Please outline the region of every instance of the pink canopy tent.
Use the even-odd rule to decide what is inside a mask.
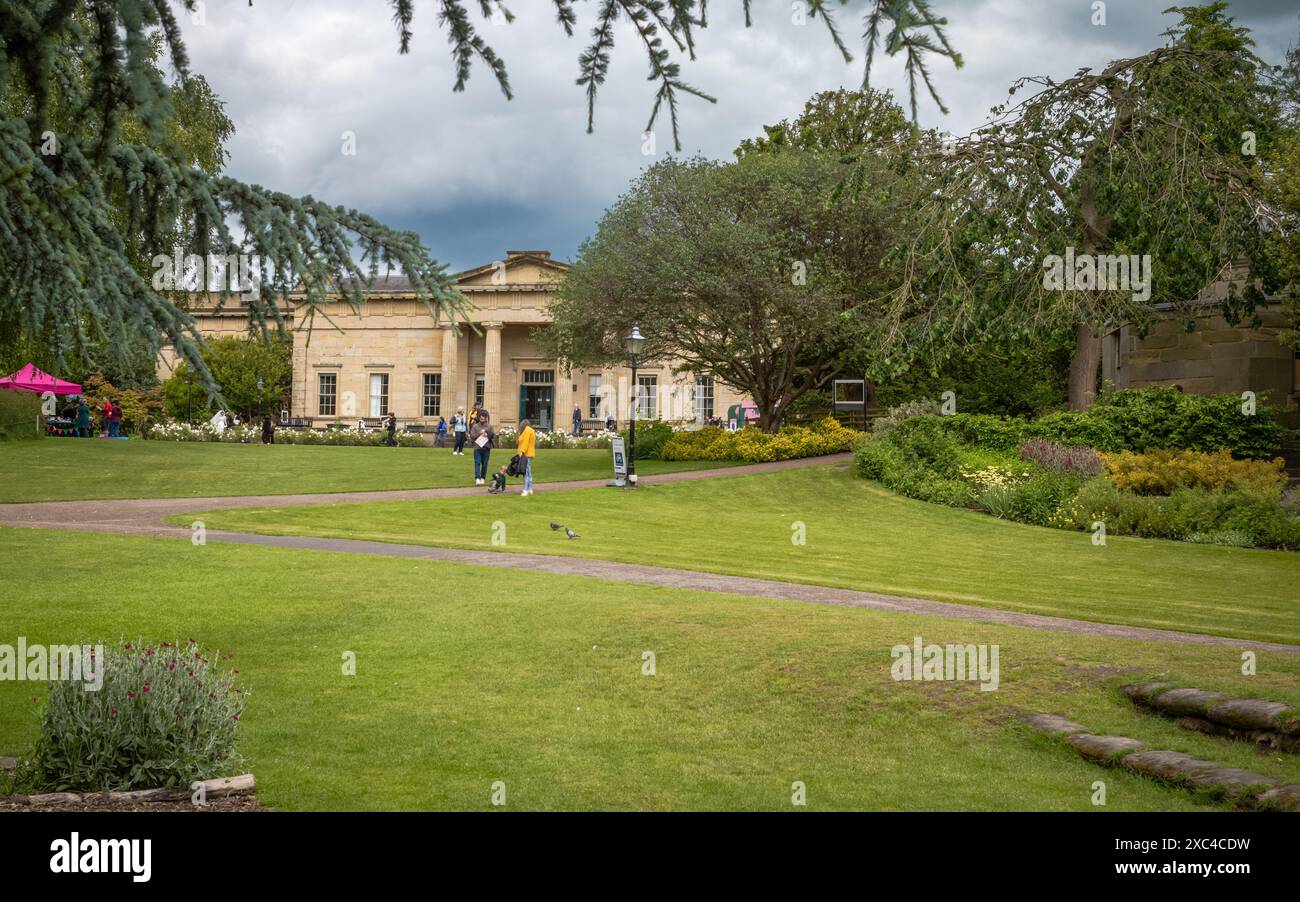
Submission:
[[[0,377],[0,390],[25,391],[39,394],[48,391],[56,395],[82,394],[82,385],[61,380],[40,370],[30,363],[9,377]]]

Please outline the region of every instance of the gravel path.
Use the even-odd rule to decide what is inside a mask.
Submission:
[[[189,535],[188,531],[160,522],[166,518],[194,511],[224,509],[274,507],[400,500],[423,500],[481,495],[486,491],[483,486],[357,492],[150,499],[29,502],[0,504],[0,525],[82,530],[165,536]],[[847,466],[852,457],[850,452],[822,457],[745,465],[716,469],[683,471],[639,477],[641,486],[738,476],[826,465]],[[607,486],[608,478],[565,482],[535,483],[536,493]],[[506,494],[518,494],[519,486],[510,486]]]
[[[1228,647],[1300,654],[1300,646],[1078,620],[869,592],[601,560],[515,553],[462,550],[415,545],[314,537],[277,536],[208,530],[206,540],[283,548],[443,561],[746,596],[929,615],[951,619],[1001,624],[1078,635]],[[471,487],[349,493],[107,501],[64,501],[0,505],[0,524],[23,527],[79,530],[189,539],[191,530],[162,522],[166,517],[193,511],[226,508],[271,507],[391,500],[417,500],[482,494],[482,487]],[[851,454],[742,466],[717,470],[695,470],[640,478],[647,485],[754,474],[810,466],[847,465]],[[604,486],[605,479],[535,485],[537,493]]]

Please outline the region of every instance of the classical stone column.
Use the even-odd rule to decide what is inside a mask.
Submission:
[[[499,322],[489,322],[483,324],[485,331],[484,401],[494,423],[498,425],[516,419],[517,411],[511,411],[509,417],[501,407],[500,389],[501,385],[501,344],[503,323]]]
[[[442,330],[442,361],[441,368],[442,416],[449,419],[455,413],[457,406],[464,406],[463,391],[465,377],[462,373],[458,352],[458,339],[453,329],[447,328]]]
[[[557,363],[555,373],[555,389],[553,401],[553,417],[552,430],[566,432],[572,432],[572,413],[574,405],[573,381],[575,377],[574,372],[564,372]]]

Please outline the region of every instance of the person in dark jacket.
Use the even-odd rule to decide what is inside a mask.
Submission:
[[[90,409],[83,396],[77,407],[76,420],[76,429],[78,437],[90,437],[91,433],[91,420]]]
[[[469,424],[463,407],[458,407],[456,412],[453,416],[451,426],[454,436],[454,445],[453,454],[463,456],[464,448],[466,443]]]
[[[261,440],[264,445],[270,444],[274,444],[274,436],[275,428],[270,416],[266,415],[263,419],[262,428]]]
[[[582,436],[582,413],[580,407],[576,403],[572,414],[573,434],[574,438]]]
[[[387,439],[387,445],[391,447],[397,446],[396,435],[397,420],[395,414],[390,412],[387,417],[386,423]]]
[[[496,440],[496,432],[490,422],[490,417],[487,410],[478,410],[477,419],[472,425],[468,434],[470,443],[473,447],[475,485],[485,485],[489,474],[488,470],[490,453],[492,447]]]

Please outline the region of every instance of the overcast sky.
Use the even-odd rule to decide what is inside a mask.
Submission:
[[[574,82],[596,6],[579,1],[579,26],[571,39],[554,23],[552,0],[506,0],[517,19],[482,23],[481,32],[508,64],[515,99],[507,102],[487,69],[477,64],[465,93],[453,93],[453,64],[431,0],[417,0],[411,53],[401,57],[387,0],[236,0],[207,0],[201,23],[183,20],[193,70],[207,76],[236,125],[227,172],[243,180],[364,210],[390,225],[418,231],[435,256],[458,271],[501,258],[507,249],[549,249],[559,259],[571,260],[599,217],[643,166],[673,150],[667,118],[656,125],[655,158],[643,154],[642,132],[654,98],[644,54],[628,22],[619,27],[610,73],[597,101],[595,134],[587,135],[585,95]],[[709,28],[697,36],[697,62],[683,61],[683,79],[718,97],[717,105],[683,95],[680,114],[683,151],[726,159],[741,140],[761,132],[761,125],[796,116],[807,98],[820,91],[860,85],[862,75],[861,20],[868,0],[854,0],[838,10],[836,19],[856,59],[845,65],[820,21],[795,25],[792,0],[753,0],[753,28],[743,28],[740,0],[711,0]],[[952,112],[946,117],[926,98],[920,109],[921,124],[963,134],[979,124],[1017,76],[1036,74],[1065,76],[1158,46],[1174,18],[1160,12],[1174,0],[1109,0],[1103,26],[1092,25],[1092,0],[933,0],[934,9],[950,18],[949,39],[966,59],[961,71],[941,59],[932,60],[933,79]],[[1260,56],[1277,63],[1299,34],[1296,0],[1235,0],[1231,11],[1255,32]],[[872,83],[907,98],[901,59],[878,54]],[[356,134],[356,155],[342,153],[344,131]],[[467,3],[478,22],[478,2]]]

